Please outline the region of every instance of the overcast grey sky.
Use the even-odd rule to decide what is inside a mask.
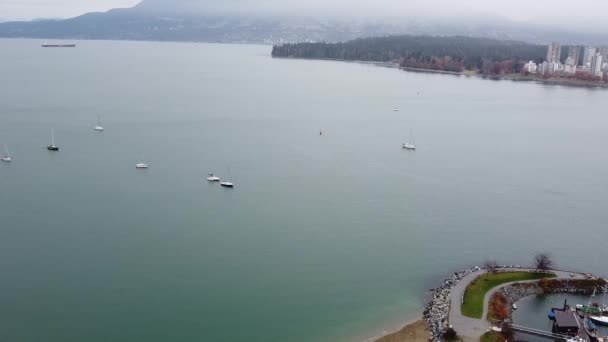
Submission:
[[[104,11],[112,8],[121,7],[129,7],[139,2],[139,0],[0,0],[0,19],[25,19],[48,18],[62,18],[73,17],[87,12],[96,11]]]
[[[526,20],[542,18],[547,21],[560,21],[562,25],[573,19],[579,22],[606,21],[608,14],[608,0],[439,0],[146,0],[152,2],[163,2],[171,4],[184,1],[195,2],[221,9],[236,9],[244,12],[255,11],[314,13],[336,13],[403,16],[420,15],[454,16],[466,14],[490,14],[503,16],[515,20]],[[27,19],[55,17],[62,18],[75,16],[86,12],[106,10],[117,7],[129,7],[137,4],[140,0],[0,0],[0,18],[9,19]]]

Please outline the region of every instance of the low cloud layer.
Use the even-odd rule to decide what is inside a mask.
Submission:
[[[143,0],[140,8],[168,12],[180,10],[197,11],[204,13],[228,13],[266,15],[345,16],[432,17],[452,17],[481,16],[500,17],[571,29],[583,28],[592,32],[604,30],[607,24],[605,18],[608,11],[608,0],[580,0],[574,3],[570,0],[552,0],[550,4],[545,1],[513,0],[506,1],[498,0]],[[0,17],[7,19],[26,19],[58,17],[62,18],[74,16],[87,12],[106,10],[117,7],[128,7],[136,5],[140,0],[0,0]]]

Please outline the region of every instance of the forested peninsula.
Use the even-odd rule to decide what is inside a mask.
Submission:
[[[600,78],[590,77],[588,72],[579,72],[568,74],[561,72],[531,72],[528,66],[544,63],[548,46],[532,44],[518,41],[468,37],[462,36],[418,36],[403,35],[371,38],[364,38],[338,43],[296,43],[273,45],[272,56],[279,58],[325,59],[332,60],[389,63],[408,70],[414,70],[472,75],[495,78],[523,81],[541,81],[545,83],[572,86],[608,87],[608,77]],[[561,63],[568,57],[568,46],[561,46]]]
[[[272,57],[343,60],[348,61],[395,62],[406,68],[456,72],[462,72],[466,70],[476,71],[487,74],[519,73],[527,61],[542,61],[546,52],[546,47],[517,41],[507,41],[457,36],[390,36],[384,37],[358,39],[341,43],[299,43],[275,45],[272,51]]]

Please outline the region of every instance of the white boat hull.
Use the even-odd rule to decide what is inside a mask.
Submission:
[[[219,182],[220,180],[221,179],[213,174],[209,174],[209,177],[205,178],[208,180],[206,181],[215,182]]]
[[[590,320],[599,325],[606,326],[608,326],[608,316],[589,316]]]

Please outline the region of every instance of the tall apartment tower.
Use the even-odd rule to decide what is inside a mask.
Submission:
[[[581,46],[569,46],[568,51],[568,57],[570,57],[574,66],[576,66],[580,65],[581,61]]]
[[[585,47],[582,64],[584,66],[589,66],[591,63],[592,58],[596,55],[597,51],[598,50],[594,47],[588,46],[589,47]]]
[[[602,75],[602,55],[598,52],[596,55],[592,57],[590,65],[590,74],[594,76],[601,77]]]
[[[605,64],[608,59],[608,47],[601,47],[598,52],[601,54],[603,62]]]
[[[549,44],[547,49],[547,53],[546,60],[549,63],[558,63],[560,62],[561,54],[561,44],[556,42],[552,42],[554,43]]]

